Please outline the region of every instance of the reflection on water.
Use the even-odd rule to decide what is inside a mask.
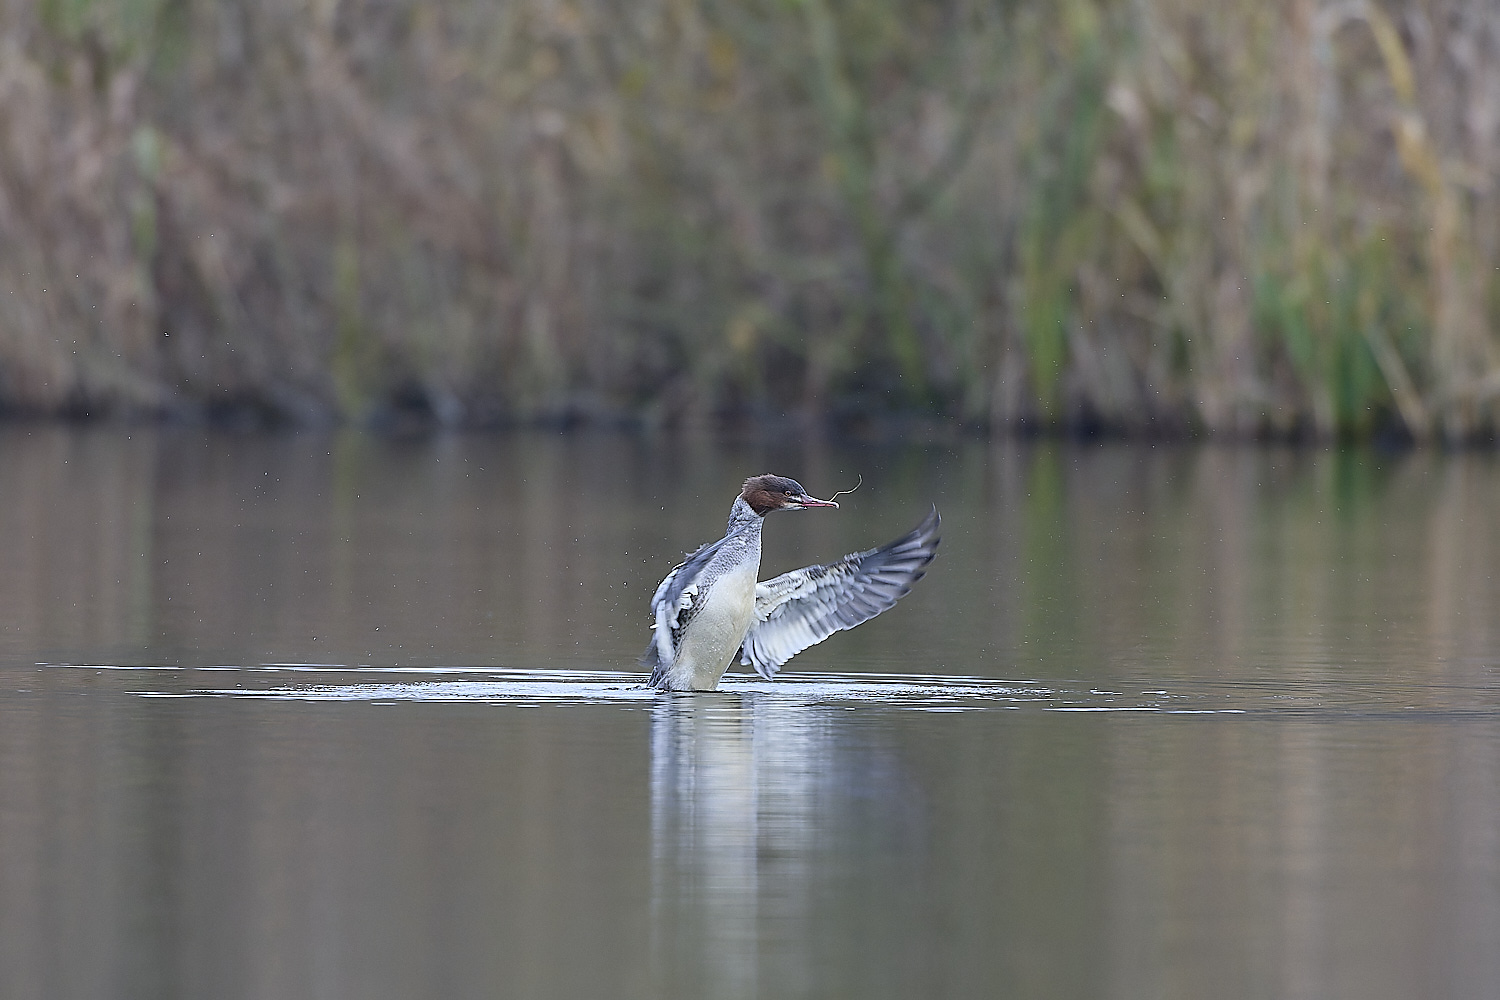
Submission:
[[[736,997],[805,995],[814,984],[810,950],[820,835],[829,835],[830,798],[863,775],[850,774],[834,745],[832,709],[814,705],[790,706],[733,693],[710,697],[666,696],[653,706],[651,739],[652,901],[653,948],[659,982],[674,995]],[[859,788],[858,793],[880,796],[890,789]]]
[[[531,435],[382,442],[353,435],[232,438],[186,432],[10,429],[0,440],[0,997],[71,998],[913,996],[1410,998],[1494,996],[1500,982],[1500,470],[1495,456],[962,444],[921,448],[784,447]],[[719,532],[735,482],[767,468],[830,484],[863,473],[866,485],[836,517],[786,516],[767,527],[768,572],[894,538],[936,501],[945,515],[945,545],[931,574],[893,612],[804,653],[775,683],[735,672],[716,696],[659,695],[640,686],[646,595],[676,555]]]
[[[757,996],[758,934],[760,893],[759,852],[762,780],[774,787],[783,776],[758,769],[756,732],[738,695],[721,695],[710,698],[663,698],[652,714],[652,941],[663,977],[681,977],[674,990],[685,993],[712,984],[718,995],[733,998]]]
[[[756,694],[664,695],[652,706],[651,903],[655,980],[667,996],[823,996],[830,988],[853,989],[856,996],[900,995],[909,985],[921,989],[921,968],[887,967],[883,982],[864,982],[867,970],[845,966],[840,960],[859,954],[910,919],[914,891],[927,873],[922,794],[891,746],[864,733],[832,705],[788,702]],[[867,908],[873,905],[893,919],[873,919]]]

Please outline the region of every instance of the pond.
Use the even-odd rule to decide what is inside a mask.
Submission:
[[[613,434],[225,434],[179,428],[19,426],[0,430],[0,995],[49,998],[772,997],[1483,997],[1500,991],[1500,469],[1495,454],[963,441],[893,446],[794,440],[777,445]],[[684,551],[719,536],[740,479],[765,470],[796,477],[819,496],[863,482],[839,510],[774,514],[767,523],[763,576],[891,540],[938,505],[944,540],[927,577],[889,613],[798,655],[772,683],[735,668],[718,694],[660,695],[641,687],[650,591]]]

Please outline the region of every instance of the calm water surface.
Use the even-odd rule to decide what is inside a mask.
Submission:
[[[402,441],[347,435],[227,436],[181,430],[0,430],[0,997],[53,998],[767,997],[1476,998],[1500,995],[1500,468],[1494,455],[989,444],[864,448],[794,442],[780,448],[583,435],[446,436]],[[740,479],[763,470],[793,475],[822,496],[865,479],[841,511],[776,515],[767,523],[767,574],[890,540],[938,504],[945,538],[929,577],[891,613],[800,655],[775,684],[735,672],[717,695],[653,695],[633,663],[648,638],[647,595],[681,552],[718,536]]]

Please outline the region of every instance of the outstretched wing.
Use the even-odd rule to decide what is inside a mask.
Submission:
[[[848,555],[834,564],[807,566],[756,585],[756,623],[751,626],[741,648],[741,664],[753,666],[758,673],[769,680],[789,658],[840,630],[849,629],[892,607],[922,576],[935,555],[940,519],[935,507],[915,529],[885,546]]]
[[[639,663],[652,671],[651,685],[657,685],[669,665],[673,662],[678,641],[700,606],[698,580],[704,568],[723,545],[724,538],[702,546],[690,554],[661,581],[651,601],[654,625],[653,639],[640,658]]]

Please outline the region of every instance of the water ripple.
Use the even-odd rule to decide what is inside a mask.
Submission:
[[[909,675],[802,673],[791,679],[767,682],[758,678],[728,677],[715,694],[663,694],[646,687],[641,673],[608,671],[447,668],[334,670],[298,665],[270,670],[256,668],[250,681],[233,687],[175,687],[167,690],[138,690],[133,693],[148,697],[224,697],[319,702],[469,702],[499,704],[650,704],[663,697],[748,697],[800,704],[861,703],[915,709],[958,711],[1003,707],[1048,701],[1056,694],[1045,686],[980,678]],[[292,683],[266,684],[267,675],[285,671],[301,675]],[[306,679],[308,673],[334,674],[325,683]],[[381,674],[380,680],[365,680],[371,674]]]
[[[88,677],[92,685],[112,677],[120,693],[149,698],[230,698],[295,702],[400,703],[466,703],[508,705],[612,705],[646,708],[662,698],[741,698],[788,705],[818,705],[943,712],[1012,710],[1089,713],[1340,718],[1389,717],[1416,719],[1500,718],[1500,690],[1489,686],[1446,684],[1389,678],[1314,679],[1293,677],[1256,682],[1174,679],[1173,683],[1079,685],[1041,680],[1009,680],[971,676],[856,672],[792,672],[773,682],[739,673],[727,675],[718,694],[662,694],[645,687],[642,673],[608,670],[486,668],[454,666],[388,668],[309,663],[282,663],[247,666],[176,667],[101,665],[38,665],[65,687],[64,677]]]

